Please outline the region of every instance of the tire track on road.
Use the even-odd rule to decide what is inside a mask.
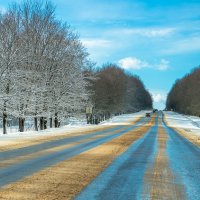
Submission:
[[[22,156],[18,156],[18,157],[14,159],[10,159],[3,161],[1,161],[0,165],[0,169],[3,168],[7,167],[11,165],[17,164],[25,161],[33,159],[37,157],[49,154],[60,151],[71,148],[82,143],[86,143],[92,141],[96,139],[106,137],[104,136],[110,134],[114,134],[118,131],[114,131],[116,132],[108,133],[103,135],[99,135],[92,137],[88,139],[84,139],[80,141],[76,142],[68,143],[70,144],[63,145],[56,147],[51,148],[39,151],[35,153],[30,154]]]
[[[47,141],[43,141],[38,144],[36,144],[20,148],[12,150],[4,151],[0,152],[0,161],[3,161],[18,157],[19,156],[24,156],[26,155],[35,153],[43,150],[52,148],[71,143],[94,137],[95,136],[108,133],[112,133],[114,131],[119,131],[124,128],[128,126],[126,125],[117,126],[95,132],[83,133],[81,135],[69,137],[70,136],[61,137],[61,139],[58,135],[58,138],[51,139]],[[146,119],[144,118],[139,118],[139,119],[135,121],[134,125],[136,126],[143,123],[146,123]]]
[[[68,139],[65,141],[66,140],[62,138],[60,143],[58,140],[52,142],[54,144],[56,143],[57,145],[50,145],[50,148],[43,148],[42,151],[40,145],[38,150],[37,148],[36,151],[32,153],[32,151],[35,147],[34,145],[29,148],[31,148],[31,152],[27,146],[25,149],[19,149],[14,151],[3,152],[5,153],[0,154],[3,157],[0,157],[0,168],[3,168],[8,166],[14,164],[35,158],[39,156],[45,155],[56,151],[60,151],[65,149],[73,147],[73,146],[88,142],[94,140],[98,138],[102,138],[107,135],[116,133],[125,129],[127,129],[127,127],[132,127],[130,126],[122,126],[121,129],[118,127],[101,131],[88,135],[90,136],[87,135],[86,139],[83,139],[74,137],[78,140],[74,142],[74,138],[73,136],[72,140]],[[141,123],[146,123],[144,118],[139,118],[138,120],[134,122],[136,126],[140,124]],[[12,154],[13,153],[14,154],[10,160],[10,157],[6,155],[8,154]],[[18,154],[22,151],[21,155]]]
[[[99,145],[109,141],[123,134],[136,128],[141,122],[139,122],[134,125],[130,126],[125,126],[125,128],[121,130],[121,129],[115,133],[113,134],[108,134],[110,133],[109,131],[107,135],[104,135],[104,137],[92,140],[88,142],[82,143],[79,144],[67,149],[65,149],[58,151],[49,153],[45,155],[40,156],[26,160],[23,162],[9,166],[4,168],[0,168],[0,187],[1,187],[5,185],[18,180],[24,177],[32,174],[42,169],[56,164],[70,158],[90,149],[94,148]]]
[[[147,171],[144,178],[144,190],[142,195],[142,199],[146,200],[150,199],[157,200],[165,199],[166,200],[182,200],[186,199],[185,197],[185,193],[183,185],[180,183],[174,175],[172,169],[170,168],[168,156],[166,151],[166,147],[168,139],[168,136],[163,127],[161,123],[161,120],[159,118],[159,124],[157,140],[157,152],[153,166],[150,167]]]
[[[48,168],[36,173],[33,175],[15,183],[8,185],[0,190],[0,198],[5,200],[9,199],[16,200],[23,200],[38,199],[42,200],[46,199],[51,200],[63,200],[72,199],[78,193],[106,167],[118,156],[124,152],[128,148],[132,142],[141,138],[152,125],[152,121],[155,119],[151,119],[151,122],[141,127],[137,127],[135,130],[131,129],[118,137],[104,143],[94,148],[84,152],[70,159],[64,161],[54,166]]]
[[[143,179],[146,168],[154,157],[156,137],[157,131],[157,116],[156,118],[156,122],[154,126],[147,132],[146,132],[145,136],[141,138],[127,148],[127,151],[122,154],[107,168],[78,195],[75,199],[78,200],[89,200],[87,199],[104,200],[112,199],[119,200],[123,200],[140,199],[140,197],[143,185]]]
[[[195,200],[199,199],[200,193],[200,148],[193,144],[188,140],[178,133],[173,129],[167,126],[163,120],[163,125],[165,130],[169,137],[169,139],[167,143],[167,154],[169,159],[169,163],[171,168],[172,169],[174,174],[183,185],[185,189],[186,197],[187,199],[191,200]]]
[[[81,128],[81,131],[80,128],[73,130],[70,131],[72,132],[66,132],[66,134],[63,130],[62,133],[58,133],[58,135],[52,133],[52,135],[46,135],[44,129],[44,135],[42,134],[35,134],[36,138],[33,137],[29,139],[28,138],[24,138],[21,140],[14,140],[10,144],[8,140],[8,144],[1,144],[0,142],[0,153],[3,152],[10,151],[23,148],[32,146],[47,142],[58,140],[66,138],[75,137],[83,135],[90,134],[96,132],[107,131],[105,130],[111,129],[114,127],[116,127],[116,125],[112,124],[114,125],[102,125],[104,126],[99,125],[95,127]],[[128,122],[129,125],[137,123],[143,119],[145,118],[143,117],[137,117],[136,119],[129,121]]]

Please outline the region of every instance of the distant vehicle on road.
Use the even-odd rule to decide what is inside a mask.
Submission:
[[[157,109],[153,109],[153,113],[157,112],[158,110]]]
[[[150,113],[146,113],[146,117],[151,117],[151,114]]]

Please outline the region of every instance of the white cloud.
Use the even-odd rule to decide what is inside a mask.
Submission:
[[[140,69],[149,67],[149,64],[146,62],[141,60],[134,57],[126,57],[128,58],[124,58],[118,61],[119,64],[122,68],[127,69],[134,69],[138,70]]]
[[[169,61],[165,59],[161,59],[159,63],[153,63],[155,64],[151,63],[147,62],[148,61],[141,60],[135,57],[125,57],[127,58],[120,59],[118,62],[118,63],[123,69],[134,70],[139,70],[145,68],[151,68],[157,70],[164,71],[168,69],[169,67]]]
[[[166,108],[165,107],[167,95],[167,92],[163,90],[154,90],[150,91],[152,95],[153,100],[153,104],[155,108],[162,109]]]
[[[83,44],[84,45],[88,48],[103,48],[111,46],[111,41],[102,39],[81,39],[81,41]]]
[[[153,95],[153,99],[155,103],[162,102],[166,100],[166,96],[162,94],[156,93],[154,94]]]
[[[138,35],[147,37],[151,38],[152,37],[165,37],[170,35],[174,33],[175,31],[175,29],[173,28],[127,28],[125,29],[121,29],[117,31],[115,30],[114,32],[119,34],[122,35],[120,34],[131,35]]]

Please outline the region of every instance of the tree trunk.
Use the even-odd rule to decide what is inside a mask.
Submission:
[[[24,125],[25,119],[21,117],[19,119],[19,130],[20,132],[24,132]]]
[[[3,134],[7,134],[7,115],[5,111],[3,114]]]
[[[47,129],[47,118],[44,118],[44,129]]]
[[[4,101],[3,114],[3,134],[7,134],[7,101]],[[9,94],[9,84],[7,84],[6,90],[6,94]]]
[[[50,128],[54,127],[53,126],[53,120],[51,116],[50,121]]]
[[[40,117],[40,130],[44,130],[44,117]]]
[[[36,131],[38,131],[38,122],[37,117],[34,117],[35,130]]]
[[[58,115],[59,114],[55,113],[55,118],[54,122],[55,124],[55,128],[58,128],[58,123],[59,125],[58,120]]]

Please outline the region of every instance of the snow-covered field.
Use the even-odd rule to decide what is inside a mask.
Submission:
[[[11,143],[15,141],[15,142],[22,139],[22,138],[26,140],[32,139],[37,137],[56,136],[69,133],[73,133],[78,132],[95,129],[99,127],[113,125],[127,125],[132,121],[144,116],[147,111],[141,111],[136,113],[130,114],[126,114],[118,116],[115,116],[105,121],[98,125],[89,125],[87,124],[85,118],[79,119],[72,118],[69,122],[69,124],[60,128],[51,128],[42,131],[38,131],[28,130],[22,133],[17,131],[17,127],[9,128],[8,129],[8,134],[4,135],[3,136],[3,132],[1,128],[0,137],[0,145],[10,142]]]
[[[196,135],[200,135],[200,117],[192,116],[185,115],[174,112],[168,111],[164,111],[164,112],[166,119],[167,122],[169,126],[177,128],[181,128],[185,130],[189,133],[192,133]]]

